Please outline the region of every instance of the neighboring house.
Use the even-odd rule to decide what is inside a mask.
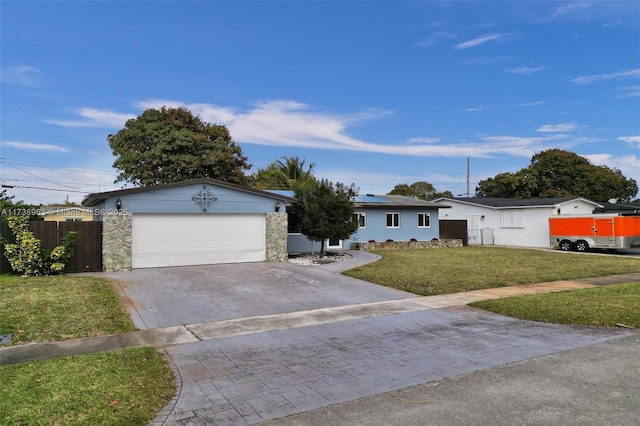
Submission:
[[[42,206],[44,221],[54,221],[58,222],[71,221],[93,221],[94,219],[91,209],[81,207],[69,206],[61,206],[52,205],[43,207]]]
[[[551,215],[559,215],[591,214],[594,209],[603,206],[592,201],[580,197],[552,198],[515,199],[480,197],[465,197],[463,198],[440,198],[434,201],[452,207],[439,219],[444,220],[467,220],[468,245],[487,245],[541,247],[549,247],[549,227],[548,220]]]
[[[640,202],[636,201],[634,202],[604,203],[599,207],[594,210],[594,213],[611,213],[634,214],[640,214]]]
[[[188,181],[90,194],[81,203],[91,210],[103,224],[103,264],[105,270],[110,271],[137,268],[244,262],[281,261],[287,260],[287,217],[284,206],[294,200],[287,197],[212,179],[197,179]]]
[[[367,194],[356,198],[353,219],[358,222],[359,228],[348,240],[327,241],[325,246],[329,249],[350,249],[352,243],[365,243],[369,241],[383,242],[388,240],[399,241],[409,241],[413,239],[420,241],[428,241],[434,239],[439,239],[439,208],[448,209],[447,204],[425,201],[409,197],[393,195],[379,195]],[[303,235],[290,229],[288,241],[289,253],[317,252],[320,248],[320,243],[312,243]]]

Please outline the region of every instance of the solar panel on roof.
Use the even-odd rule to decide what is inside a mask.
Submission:
[[[356,198],[356,202],[364,203],[368,202],[383,203],[389,203],[390,201],[389,199],[375,196],[367,195],[365,196],[359,196]]]

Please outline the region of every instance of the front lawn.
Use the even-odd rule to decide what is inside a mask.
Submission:
[[[623,284],[594,288],[543,294],[496,299],[476,302],[469,305],[500,314],[523,319],[543,322],[614,327],[619,324],[640,329],[640,282],[631,282]]]
[[[146,425],[172,397],[175,390],[175,382],[171,370],[155,348],[134,348],[96,354],[76,356],[0,367],[0,425]],[[133,331],[136,329],[108,281],[91,277],[62,275],[53,277],[34,277],[0,276],[0,334],[13,334],[12,344],[61,340]]]
[[[13,334],[13,344],[59,340],[134,331],[135,327],[108,281],[92,277],[67,275],[42,277],[7,276],[0,276],[0,334]]]
[[[594,277],[640,272],[640,259],[524,249],[493,247],[465,247],[457,248],[373,251],[383,257],[380,261],[343,272],[345,275],[425,296],[443,294],[505,286]]]
[[[175,383],[171,370],[154,348],[135,348],[97,354],[79,356],[0,367],[1,386],[0,391],[0,425],[147,425],[175,393]]]

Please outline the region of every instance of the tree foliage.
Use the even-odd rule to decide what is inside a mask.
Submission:
[[[16,215],[20,215],[27,216],[31,220],[42,220],[42,216],[40,214],[42,210],[42,205],[25,204],[23,200],[14,201],[15,196],[8,194],[6,189],[3,189],[0,193],[0,214],[3,220],[9,216]]]
[[[266,169],[258,169],[253,177],[255,181],[255,186],[260,189],[294,190],[300,187],[305,187],[315,184],[315,178],[313,174],[315,163],[312,163],[305,169],[306,160],[302,160],[298,157],[287,157],[285,156],[280,159],[273,162]]]
[[[116,158],[112,166],[120,171],[115,182],[127,182],[137,185],[143,186],[174,182],[198,178],[212,178],[239,184],[245,184],[247,179],[243,171],[251,168],[239,145],[235,144],[226,126],[206,123],[185,108],[169,108],[163,107],[159,110],[150,108],[136,118],[127,121],[124,128],[117,133],[108,136],[107,140]]]
[[[296,201],[292,208],[292,215],[297,216],[300,222],[301,232],[312,241],[321,242],[320,256],[325,256],[325,240],[347,239],[357,230],[358,224],[351,219],[355,210],[354,201],[359,192],[353,184],[348,186],[338,182],[334,184],[326,179],[322,179],[314,184],[303,187],[299,187],[294,190]]]
[[[432,184],[424,181],[419,181],[410,185],[406,184],[397,184],[387,195],[399,195],[416,198],[427,201],[436,199],[442,197],[453,197],[453,195],[450,191],[438,192]]]
[[[77,233],[72,231],[63,237],[62,244],[56,247],[52,250],[43,249],[40,242],[29,229],[29,224],[30,220],[28,216],[9,216],[8,222],[9,227],[16,237],[16,242],[12,243],[3,239],[5,254],[12,268],[15,272],[27,275],[42,275],[59,274],[63,272],[72,255]]]
[[[574,153],[558,149],[551,149],[534,155],[529,166],[514,173],[506,172],[479,182],[476,192],[477,196],[486,197],[511,198],[541,198],[575,196],[579,196],[598,202],[604,202],[612,198],[616,198],[621,201],[628,201],[638,193],[638,187],[635,180],[625,178],[619,169],[592,165],[589,160]]]

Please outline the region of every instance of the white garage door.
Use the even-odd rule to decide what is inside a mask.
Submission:
[[[134,215],[132,225],[132,268],[175,266],[264,261],[266,259],[265,240],[265,215],[232,215],[193,214],[189,215]]]

